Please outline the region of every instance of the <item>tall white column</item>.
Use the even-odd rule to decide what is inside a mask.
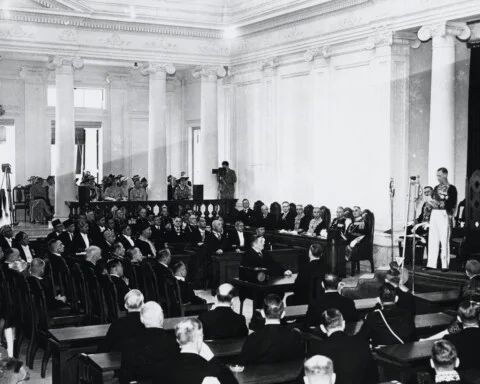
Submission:
[[[56,106],[55,110],[56,124],[55,143],[56,147],[55,164],[55,216],[59,218],[67,218],[69,214],[69,210],[64,201],[74,201],[76,197],[75,172],[75,125],[74,102],[74,70],[83,68],[83,61],[77,57],[72,57],[56,56],[48,65],[48,69],[55,70],[56,88]]]
[[[201,77],[201,123],[200,154],[201,164],[199,165],[198,184],[204,185],[204,199],[216,199],[218,195],[217,190],[217,183],[216,176],[212,174],[211,170],[219,167],[218,148],[218,126],[217,103],[217,78],[226,76],[226,70],[222,67],[202,67],[194,70],[192,75],[196,78]]]
[[[446,167],[449,171],[449,179],[454,181],[455,157],[455,37],[466,40],[470,37],[470,30],[465,23],[443,22],[435,25],[423,26],[418,32],[419,39],[424,42],[432,38],[432,69],[429,144],[429,153],[428,176],[430,185],[436,184],[436,172],[439,167]]]
[[[167,161],[166,138],[167,109],[166,98],[166,78],[167,74],[171,75],[175,73],[175,67],[171,64],[150,63],[143,67],[141,71],[142,75],[149,75],[149,118],[148,151],[148,173],[149,191],[148,195],[150,200],[167,200]]]
[[[98,177],[98,164],[97,137],[98,129],[94,128],[84,128],[85,132],[85,171],[89,171],[93,176]]]

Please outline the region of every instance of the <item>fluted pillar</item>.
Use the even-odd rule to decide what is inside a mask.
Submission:
[[[167,74],[171,75],[175,73],[175,68],[172,64],[158,63],[150,63],[141,69],[142,75],[149,75],[149,118],[148,151],[148,164],[149,200],[167,200],[167,171],[166,128],[167,115],[166,90],[166,78]]]
[[[218,148],[218,126],[217,103],[217,78],[226,76],[226,70],[222,67],[202,67],[193,70],[193,77],[197,78],[201,77],[201,120],[200,143],[199,147],[201,164],[194,166],[199,170],[197,180],[194,182],[204,186],[204,199],[214,199],[218,197],[217,184],[216,176],[212,174],[211,170],[219,167]]]
[[[75,171],[75,124],[74,101],[74,71],[83,68],[83,62],[81,58],[75,57],[56,56],[48,65],[49,70],[55,70],[56,96],[55,119],[56,119],[55,142],[56,147],[55,156],[55,216],[62,219],[69,217],[69,210],[64,201],[72,201],[76,199]]]
[[[431,185],[436,184],[436,172],[439,167],[446,167],[449,171],[449,179],[454,181],[455,159],[455,39],[467,40],[470,36],[470,30],[465,23],[443,22],[435,25],[423,26],[418,32],[418,38],[424,42],[432,39],[432,72],[429,140],[429,151],[428,178]]]

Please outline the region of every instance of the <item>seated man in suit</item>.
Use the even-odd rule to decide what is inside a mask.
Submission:
[[[234,287],[229,284],[222,284],[217,288],[216,297],[216,304],[214,308],[207,312],[203,312],[199,315],[199,319],[203,325],[204,334],[205,340],[214,340],[245,337],[248,335],[248,329],[246,325],[246,320],[244,316],[236,313],[232,310],[234,295]]]
[[[323,296],[324,290],[322,283],[327,268],[322,257],[323,252],[321,246],[318,244],[311,244],[309,251],[309,262],[301,265],[300,266],[293,290],[294,294],[287,297],[287,306],[296,305],[308,304],[310,299],[317,299]]]
[[[47,310],[52,311],[56,310],[60,308],[65,307],[66,303],[66,297],[59,294],[54,296],[52,287],[50,285],[47,280],[44,279],[45,272],[45,268],[46,264],[43,260],[38,258],[34,258],[31,263],[30,268],[30,277],[28,278],[30,283],[31,289],[35,289],[36,285],[32,283],[32,279],[39,281],[45,295],[46,302],[47,306]]]
[[[157,378],[152,382],[155,384],[165,383],[172,384],[199,384],[206,383],[237,384],[237,381],[230,370],[215,361],[213,354],[209,348],[203,341],[202,323],[198,320],[193,318],[180,322],[175,328],[175,334],[181,353],[177,356],[164,364],[163,369],[158,370]]]
[[[397,296],[394,287],[389,284],[384,284],[379,291],[379,301],[381,305],[381,309],[377,309],[367,315],[361,328],[358,335],[368,341],[374,346],[397,344],[412,342],[416,340],[414,316],[407,310],[398,307],[395,303]]]
[[[145,328],[140,319],[140,310],[142,309],[144,302],[144,296],[139,290],[133,289],[126,294],[124,300],[125,309],[127,310],[126,316],[119,318],[111,324],[104,339],[100,342],[97,353],[104,353],[114,351],[122,351],[123,343],[127,340],[135,337],[142,332]]]
[[[152,232],[151,237],[150,237],[154,244],[156,248],[160,249],[163,248],[165,242],[164,237],[164,233],[165,229],[162,227],[161,218],[160,216],[154,216],[154,222],[152,226],[151,227]]]
[[[243,221],[235,221],[235,229],[229,232],[228,236],[231,247],[237,252],[240,252],[244,250],[248,247],[248,237],[246,233],[245,235],[244,229],[245,227]]]
[[[51,240],[58,239],[64,230],[64,226],[60,220],[58,219],[56,219],[52,221],[53,231],[48,234],[46,238],[47,243],[48,242]]]
[[[273,245],[269,239],[265,236],[266,230],[266,228],[262,226],[260,226],[256,228],[256,235],[260,237],[264,238],[265,242],[264,247],[265,250],[271,250],[273,249]]]
[[[289,202],[285,201],[282,204],[282,215],[278,224],[277,229],[280,230],[285,230],[289,231],[294,229],[295,217],[295,216],[290,210],[290,206]]]
[[[89,227],[89,235],[92,240],[93,245],[101,246],[104,241],[104,233],[106,230],[106,220],[104,216],[100,215],[96,216],[96,218],[94,214],[95,219],[91,221],[89,220],[88,219]]]
[[[230,249],[230,244],[227,236],[223,232],[223,221],[217,219],[212,222],[212,229],[211,236],[208,237],[208,241],[207,245],[208,249],[211,254],[222,254],[226,251]]]
[[[242,210],[239,210],[237,214],[237,220],[241,221],[242,222],[247,226],[255,226],[256,219],[255,217],[255,213],[250,207],[250,203],[248,199],[243,199],[242,204]]]
[[[202,216],[197,219],[197,225],[195,229],[190,232],[187,236],[187,242],[191,245],[201,247],[207,242],[207,238],[210,233],[207,229],[207,222],[205,217]]]
[[[305,360],[304,365],[304,375],[298,380],[298,384],[332,384],[337,383],[336,376],[335,372],[339,370],[336,368],[334,369],[334,365],[332,361],[327,357],[320,355],[315,355]]]
[[[127,250],[135,246],[135,242],[132,238],[132,227],[127,223],[126,225],[125,223],[121,229],[121,234],[117,237],[116,241],[117,241],[121,242],[126,250]]]
[[[241,263],[241,267],[252,269],[257,268],[263,268],[268,269],[269,273],[274,276],[291,276],[292,272],[289,270],[285,270],[280,264],[273,260],[272,256],[268,253],[263,253],[265,243],[265,239],[259,236],[255,236],[252,240],[250,249],[246,253],[242,255]]]
[[[336,216],[332,221],[330,228],[332,230],[337,230],[343,233],[345,229],[345,225],[344,208],[340,206],[336,208]]]
[[[195,304],[193,305],[205,304],[206,302],[205,300],[197,296],[196,295],[191,285],[186,281],[187,273],[187,268],[185,264],[181,261],[177,263],[173,268],[173,272],[179,286],[181,299],[183,304]]]
[[[102,255],[104,259],[108,260],[113,252],[113,246],[115,242],[115,235],[114,231],[109,230],[105,230],[101,236],[102,237],[102,241],[100,243],[94,244],[98,246],[102,249]]]
[[[9,225],[5,225],[0,228],[0,248],[2,248],[3,252],[13,247],[13,231],[11,226]]]
[[[95,246],[90,246],[92,247],[87,248],[84,261],[80,266],[83,273],[86,281],[90,279],[96,278],[105,272],[104,269],[104,264],[101,263],[101,249]]]
[[[259,227],[263,227],[268,230],[272,230],[276,228],[276,224],[275,219],[271,213],[269,213],[269,209],[267,205],[262,205],[261,207],[261,211],[260,215],[257,219],[256,222],[257,228]]]
[[[183,222],[180,216],[176,216],[173,220],[173,224],[171,228],[172,229],[167,229],[165,233],[165,239],[166,243],[171,244],[182,243],[187,241],[187,237],[182,225],[184,223]]]
[[[479,367],[480,363],[480,359],[476,353],[473,353],[480,344],[480,333],[479,322],[480,306],[478,303],[470,301],[465,301],[460,304],[457,312],[458,314],[458,318],[463,329],[458,333],[445,335],[444,338],[452,343],[456,349],[461,362],[460,369],[475,369]]]
[[[158,252],[155,259],[148,260],[151,264],[154,271],[157,277],[158,283],[160,286],[163,281],[171,281],[169,282],[176,281],[172,271],[169,266],[171,262],[171,253],[169,249],[163,249]]]
[[[59,276],[61,275],[63,270],[65,266],[63,260],[64,246],[62,242],[58,240],[51,240],[48,244],[48,249],[49,251],[46,258],[48,261],[47,269],[46,270],[47,274],[53,273],[54,283],[56,287],[60,286]]]
[[[473,259],[466,261],[465,269],[465,273],[467,277],[467,281],[463,284],[461,288],[459,297],[460,301],[466,300],[470,300],[469,293],[475,291],[477,287],[480,287],[480,261]]]
[[[313,302],[309,304],[306,319],[305,326],[317,326],[319,325],[324,311],[330,308],[334,308],[339,310],[346,322],[350,322],[357,321],[359,316],[355,307],[355,302],[350,298],[343,296],[339,293],[339,279],[336,275],[330,274],[325,274],[322,285],[325,290],[324,295],[319,297]]]
[[[150,239],[152,233],[150,225],[147,223],[142,223],[138,225],[139,235],[138,239],[135,242],[135,247],[139,248],[139,249],[146,258],[150,258],[155,257],[157,252],[154,244]]]
[[[116,288],[117,294],[118,305],[120,310],[123,311],[125,307],[124,306],[124,301],[126,294],[130,291],[128,279],[124,275],[123,266],[121,262],[117,259],[113,259],[108,262],[107,266],[110,277]]]
[[[72,243],[72,250],[73,254],[86,252],[84,251],[93,244],[93,243],[89,235],[89,224],[81,222],[78,228],[78,232],[74,235]]]
[[[162,309],[158,303],[150,301],[144,304],[140,311],[140,320],[145,328],[134,337],[124,341],[122,345],[121,376],[121,383],[128,383],[138,380],[150,380],[155,377],[162,363],[178,356],[179,350],[178,346],[173,336],[169,334],[163,329],[164,317]]]
[[[319,236],[321,231],[325,229],[327,229],[326,224],[326,223],[322,214],[322,211],[320,207],[315,207],[313,210],[313,217],[310,222],[306,234],[310,236]]]
[[[29,237],[27,233],[22,231],[19,231],[15,236],[14,243],[13,241],[14,247],[18,249],[20,253],[20,257],[28,263],[30,263],[35,256],[35,252],[34,251],[29,245]]]
[[[61,240],[64,245],[65,249],[65,255],[71,256],[73,243],[73,240],[75,232],[75,224],[73,220],[69,219],[68,219],[63,222],[63,225],[65,229],[58,237]]]
[[[348,243],[346,251],[346,257],[349,261],[349,259],[356,260],[363,244],[368,240],[369,224],[366,216],[363,215],[360,206],[353,206],[353,221],[347,228],[344,236]]]
[[[265,326],[256,331],[248,336],[243,346],[239,359],[239,365],[271,363],[287,361],[302,357],[304,353],[304,345],[299,331],[289,329],[280,323],[285,314],[284,306],[283,302],[279,296],[274,294],[270,294],[265,297],[262,311],[262,315],[265,319]]]
[[[126,252],[124,247],[122,243],[120,242],[114,242],[112,246],[111,247],[111,252],[108,256],[108,260],[116,259],[123,263],[125,259],[125,254]]]
[[[430,362],[431,367],[435,370],[435,378],[433,383],[454,384],[463,384],[459,374],[456,370],[459,366],[461,362],[457,355],[457,351],[454,345],[448,341],[444,340],[437,340],[432,347],[432,352]]]
[[[304,208],[302,204],[297,204],[296,206],[296,210],[297,214],[295,218],[294,225],[294,229],[292,229],[298,233],[302,233],[307,231],[308,229],[309,221],[308,223],[307,218],[304,212]]]
[[[323,333],[327,335],[327,339],[322,341],[312,341],[308,351],[308,355],[324,355],[332,360],[337,372],[336,384],[366,384],[378,382],[378,375],[377,368],[370,350],[368,342],[357,336],[348,336],[345,332],[345,322],[342,315],[339,310],[331,308],[324,311],[321,316],[320,327]]]

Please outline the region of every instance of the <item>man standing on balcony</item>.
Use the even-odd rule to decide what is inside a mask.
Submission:
[[[218,187],[218,194],[220,199],[233,199],[235,191],[235,184],[237,181],[237,177],[235,171],[229,168],[229,161],[222,161],[222,167],[219,171],[217,175],[217,180],[219,184]]]

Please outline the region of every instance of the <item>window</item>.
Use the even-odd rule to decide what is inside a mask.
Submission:
[[[105,109],[105,90],[101,88],[74,88],[74,106],[77,108]],[[56,90],[55,86],[48,86],[47,97],[48,106],[52,107],[56,107]]]

